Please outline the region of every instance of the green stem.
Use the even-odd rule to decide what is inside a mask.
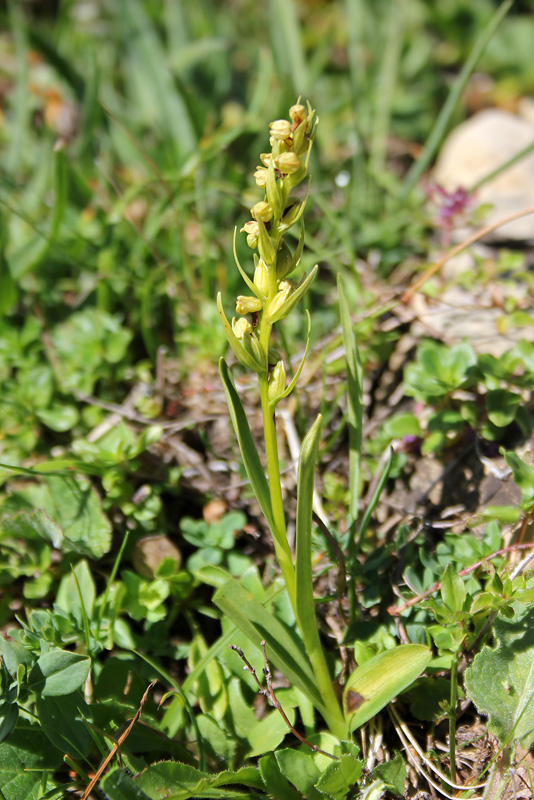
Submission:
[[[287,532],[281,488],[281,484],[277,438],[274,416],[269,409],[268,384],[268,377],[258,375],[263,421],[266,463],[273,518],[273,528],[272,532],[276,555],[293,608],[295,609],[295,573],[291,551],[287,539]],[[267,361],[272,324],[263,317],[259,325],[260,345]],[[272,279],[269,294],[270,300],[276,291],[276,281]],[[274,278],[274,267],[271,272]]]
[[[263,417],[265,450],[267,471],[273,517],[273,528],[272,532],[276,555],[284,580],[293,609],[296,608],[295,573],[291,552],[287,538],[287,533],[281,488],[278,449],[274,416],[269,412],[268,379],[258,376]]]
[[[452,661],[451,670],[451,683],[449,713],[449,749],[450,767],[449,771],[451,780],[456,783],[456,713],[458,694],[458,653],[455,653]]]

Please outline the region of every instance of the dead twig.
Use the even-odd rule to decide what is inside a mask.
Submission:
[[[311,743],[296,730],[289,720],[275,694],[272,684],[272,679],[269,662],[266,653],[266,642],[261,640],[260,644],[263,654],[265,666],[263,669],[267,689],[262,685],[257,676],[255,670],[245,656],[243,650],[239,647],[235,645],[229,645],[229,648],[235,651],[244,663],[244,670],[251,674],[258,687],[259,693],[267,698],[270,702],[278,711],[291,732],[295,736],[304,744],[314,752],[320,753],[334,760],[339,760],[338,757],[321,749],[320,747]]]
[[[138,721],[151,689],[156,685],[157,680],[153,680],[148,686],[141,699],[139,707],[134,717],[126,729],[121,735],[98,769],[95,775],[85,790],[81,800],[87,800],[91,792],[110,762],[129,735],[134,725]]]

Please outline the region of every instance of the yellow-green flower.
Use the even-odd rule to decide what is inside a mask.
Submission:
[[[292,125],[288,120],[283,119],[279,119],[274,121],[269,124],[270,134],[272,138],[278,141],[283,141],[290,137],[291,133]]]
[[[260,201],[254,205],[251,209],[251,213],[252,217],[256,220],[260,220],[265,223],[271,220],[273,216],[273,211],[271,207],[268,203],[264,201]]]
[[[249,313],[259,312],[262,308],[262,302],[259,298],[251,296],[238,296],[236,303],[236,313],[243,315]]]

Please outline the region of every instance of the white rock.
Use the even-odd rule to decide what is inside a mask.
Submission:
[[[453,130],[444,143],[434,171],[433,179],[448,191],[452,191],[461,186],[468,189],[534,141],[534,122],[500,109],[487,109],[477,114]],[[484,218],[484,223],[489,224],[508,214],[534,204],[534,151],[479,189],[476,195],[477,205],[489,203],[494,207]],[[495,240],[534,240],[534,213],[500,227],[490,237]]]

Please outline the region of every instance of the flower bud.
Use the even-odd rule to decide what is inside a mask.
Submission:
[[[282,141],[288,138],[291,134],[291,123],[287,120],[283,119],[279,119],[269,124],[270,132],[271,137],[276,140]]]
[[[283,153],[276,158],[275,163],[276,168],[283,174],[291,174],[297,172],[301,166],[301,160],[297,154],[290,151]]]
[[[278,361],[272,372],[272,373],[268,386],[268,396],[270,401],[273,402],[280,398],[286,388],[286,372],[283,361]]]
[[[299,125],[305,120],[307,116],[305,107],[301,104],[296,103],[289,110],[289,115],[293,123],[293,129]]]
[[[244,226],[240,230],[240,232],[247,232],[247,244],[251,249],[255,249],[258,245],[259,229],[258,223],[252,220],[244,224]]]
[[[244,317],[241,317],[238,319],[233,318],[232,323],[232,329],[234,334],[238,339],[242,339],[246,336],[252,334],[253,328],[250,322]]]
[[[277,293],[272,299],[267,309],[267,316],[273,321],[277,321],[284,317],[283,308],[291,292],[292,288],[291,284],[287,281],[280,282],[279,291]],[[283,284],[282,290],[280,288]]]
[[[251,296],[238,296],[236,304],[236,313],[243,315],[244,314],[256,312],[260,311],[262,308],[262,302],[259,298]]]
[[[267,169],[262,167],[258,167],[254,174],[254,178],[257,186],[261,188],[265,187],[267,180]]]
[[[272,157],[272,153],[261,153],[260,158],[265,167],[269,167],[269,163]]]
[[[254,283],[257,288],[262,295],[267,296],[269,292],[269,279],[267,267],[261,258],[256,267],[254,275]]]
[[[251,209],[251,214],[255,220],[261,219],[265,223],[272,219],[273,213],[271,206],[265,201],[260,201],[254,205]]]

